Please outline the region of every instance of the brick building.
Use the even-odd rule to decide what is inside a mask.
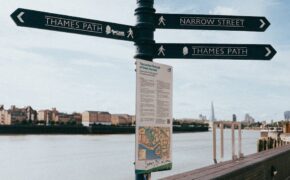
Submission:
[[[111,121],[112,125],[132,125],[133,123],[133,116],[126,114],[112,114],[111,117]]]
[[[17,107],[13,105],[10,109],[6,110],[5,110],[3,105],[1,105],[0,108],[0,124],[5,125],[11,125],[20,124],[24,122],[29,122],[27,121],[33,122],[37,121],[37,112],[34,110],[29,106],[22,108],[17,108]]]
[[[52,108],[52,110],[42,110],[38,111],[38,121],[43,122],[45,124],[51,124],[52,122],[56,122],[56,117],[59,112],[55,109],[57,108]]]
[[[81,124],[82,122],[82,115],[78,113],[69,114],[65,113],[58,112],[55,107],[51,110],[42,110],[38,111],[38,120],[45,123],[46,124],[66,124],[70,123],[75,124]]]
[[[85,126],[89,126],[94,124],[111,125],[111,114],[109,112],[93,111],[85,111],[87,112],[83,112],[82,117],[82,124]]]

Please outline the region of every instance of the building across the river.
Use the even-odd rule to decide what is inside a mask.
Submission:
[[[0,105],[0,124],[3,125],[10,125],[21,124],[26,122],[29,121],[33,122],[37,121],[37,111],[33,110],[32,107],[28,106],[23,108],[17,108],[17,107],[13,105],[10,109],[6,110],[5,109],[3,105]]]
[[[130,115],[126,114],[112,114],[111,117],[111,121],[112,125],[130,125],[134,124],[134,117]]]
[[[75,124],[81,124],[82,122],[82,114],[78,113],[73,113],[71,114],[59,112],[56,108],[52,108],[52,110],[42,110],[38,111],[38,121],[41,123],[49,125],[50,124],[70,124],[68,123]]]
[[[88,126],[96,124],[109,125],[111,125],[111,114],[109,112],[95,111],[86,111],[82,113],[82,123],[84,126]]]

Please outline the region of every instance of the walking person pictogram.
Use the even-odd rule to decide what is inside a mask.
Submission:
[[[165,56],[165,52],[166,50],[163,46],[163,44],[158,50],[158,56],[162,55]]]
[[[134,36],[134,33],[131,27],[128,32],[128,34],[127,38],[130,38],[130,36],[133,40]]]
[[[157,25],[162,26],[160,25],[166,26],[166,22],[165,24],[166,19],[162,16],[159,18],[159,24]]]

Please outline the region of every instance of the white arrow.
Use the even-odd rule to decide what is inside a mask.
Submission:
[[[20,12],[18,16],[17,17],[21,23],[24,23],[24,19],[23,21],[22,17],[25,13],[24,12]]]
[[[263,19],[260,19],[261,24],[262,23],[260,27],[261,30],[266,24]]]
[[[265,56],[266,57],[268,57],[272,52],[270,48],[266,47],[267,53]]]

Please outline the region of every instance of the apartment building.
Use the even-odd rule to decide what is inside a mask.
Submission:
[[[17,108],[17,107],[13,105],[10,109],[6,110],[5,110],[3,105],[1,105],[0,108],[0,124],[5,125],[9,125],[20,124],[24,122],[25,121],[31,121],[33,122],[37,120],[37,112],[34,110],[29,106],[22,108]]]
[[[46,124],[51,124],[52,122],[56,122],[56,117],[59,113],[56,108],[52,108],[51,110],[39,110],[38,113],[38,121],[42,122]]]
[[[132,125],[133,123],[133,116],[126,114],[112,114],[111,117],[111,121],[112,125]]]
[[[41,121],[45,123],[46,124],[56,124],[54,123],[61,124],[65,124],[70,123],[81,124],[82,122],[82,115],[78,113],[69,114],[65,113],[58,112],[56,109],[57,108],[52,108],[52,110],[42,110],[38,111],[38,121]]]
[[[5,110],[3,105],[0,105],[0,125],[10,125],[11,123],[10,119],[11,120],[9,113],[8,115],[8,110]]]
[[[89,126],[94,124],[111,125],[111,114],[109,112],[95,111],[84,111],[82,115],[82,124],[85,126]]]

